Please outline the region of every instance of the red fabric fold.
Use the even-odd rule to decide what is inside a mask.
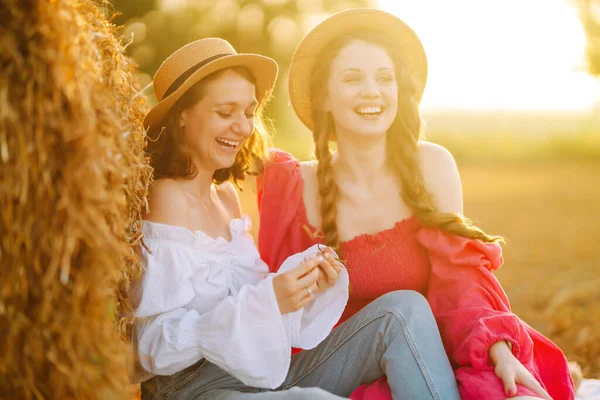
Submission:
[[[257,180],[258,205],[260,212],[260,225],[258,246],[261,257],[269,266],[272,272],[276,271],[288,256],[304,250],[317,242],[311,236],[310,228],[301,226],[296,219],[297,211],[305,212],[302,197],[302,189],[303,185],[299,162],[288,153],[277,150],[270,150],[270,160],[266,163],[264,172]]]

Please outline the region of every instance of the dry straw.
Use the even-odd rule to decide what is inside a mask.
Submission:
[[[134,66],[124,55],[121,41],[105,15],[113,11],[106,1],[66,0],[3,0],[0,9],[0,269],[0,393],[7,398],[106,399],[131,398],[126,369],[132,352],[119,336],[117,317],[120,304],[115,295],[128,279],[140,276],[134,250],[140,238],[139,222],[150,180],[150,170],[143,154],[145,137],[140,124],[148,107],[143,96],[135,96],[140,89],[134,75]]]

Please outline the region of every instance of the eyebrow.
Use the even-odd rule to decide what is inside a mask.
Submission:
[[[215,104],[216,107],[225,106],[240,106],[240,103],[232,101],[227,102],[219,103]],[[257,101],[253,101],[247,106],[249,107],[258,105],[258,103]]]
[[[362,72],[362,70],[358,68],[348,68],[343,70],[342,69],[341,73],[350,72]],[[382,67],[378,69],[378,71],[385,70],[394,70],[394,68],[390,67]]]

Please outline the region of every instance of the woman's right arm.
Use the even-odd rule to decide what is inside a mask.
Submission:
[[[195,284],[208,288],[226,285],[226,281],[218,276],[228,271],[214,269],[198,270],[205,252],[165,240],[152,239],[147,244],[152,254],[146,253],[146,270],[142,286],[142,299],[136,311],[138,319],[138,350],[141,364],[147,371],[160,375],[171,375],[204,358],[217,365],[246,384],[259,387],[274,388],[281,384],[287,373],[290,362],[290,348],[297,343],[304,343],[305,349],[314,346],[325,338],[343,311],[346,301],[334,301],[347,291],[347,275],[333,292],[327,294],[316,291],[314,298],[307,293],[306,287],[314,285],[318,276],[318,257],[297,263],[305,253],[298,254],[289,262],[295,267],[277,275],[270,274],[256,284],[244,284],[236,294],[221,298],[217,295],[203,297],[204,290],[196,290]],[[265,276],[268,267],[263,264]]]
[[[146,269],[142,285],[142,298],[136,312],[138,319],[138,350],[142,367],[155,374],[170,375],[204,358],[216,364],[248,385],[273,388],[279,385],[286,376],[290,361],[290,348],[299,338],[305,342],[314,342],[314,334],[307,336],[302,329],[306,316],[301,312],[293,317],[281,315],[299,310],[315,300],[305,289],[315,284],[318,276],[318,258],[315,250],[309,260],[297,262],[285,273],[267,276],[269,268],[260,261],[255,265],[253,260],[249,260],[249,265],[266,278],[258,282],[252,278],[232,295],[223,298],[207,292],[206,300],[202,298],[204,290],[197,290],[197,284],[217,289],[228,284],[226,279],[220,279],[218,275],[228,271],[201,266],[214,254],[167,237],[152,235],[144,240],[150,252],[144,251]],[[188,212],[183,201],[173,202],[173,194],[177,188],[162,185],[151,197],[151,212],[154,222],[170,225],[177,225],[171,221],[181,221],[181,215]],[[164,196],[164,188],[169,189],[171,196]]]
[[[138,329],[138,349],[142,366],[153,374],[168,375],[175,373],[203,358],[219,366],[248,385],[269,388],[277,387],[284,379],[289,368],[290,358],[289,350],[291,346],[289,335],[276,298],[271,276],[256,285],[244,285],[236,296],[229,296],[215,304],[210,311],[200,314],[195,309],[185,307],[195,296],[190,278],[182,280],[178,289],[171,281],[170,289],[179,290],[182,295],[176,297],[161,293],[166,301],[165,310],[147,317],[147,322]],[[274,333],[266,336],[265,331]]]
[[[147,371],[161,375],[169,375],[177,372],[203,358],[218,365],[247,384],[260,387],[274,387],[284,378],[289,366],[289,336],[286,332],[271,276],[255,285],[244,285],[235,296],[228,296],[221,300],[213,294],[207,293],[204,299],[194,286],[203,285],[221,290],[220,286],[227,285],[227,281],[218,275],[227,272],[216,269],[210,269],[206,264],[213,255],[168,236],[163,238],[159,236],[144,239],[149,252],[144,250],[145,273],[143,278],[141,300],[135,314],[138,319],[138,350],[141,364]],[[164,179],[155,182],[151,188],[148,212],[144,219],[162,224],[193,228],[186,225],[189,220],[190,205],[181,187],[172,180]],[[263,334],[267,330],[277,333],[272,336]],[[191,306],[192,301],[201,308]],[[269,272],[265,266],[264,277]],[[202,307],[208,311],[198,312]],[[201,278],[202,270],[207,273]]]

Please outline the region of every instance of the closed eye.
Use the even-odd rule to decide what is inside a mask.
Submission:
[[[357,76],[353,76],[349,77],[345,77],[343,80],[344,83],[356,83],[361,81],[361,78]]]

